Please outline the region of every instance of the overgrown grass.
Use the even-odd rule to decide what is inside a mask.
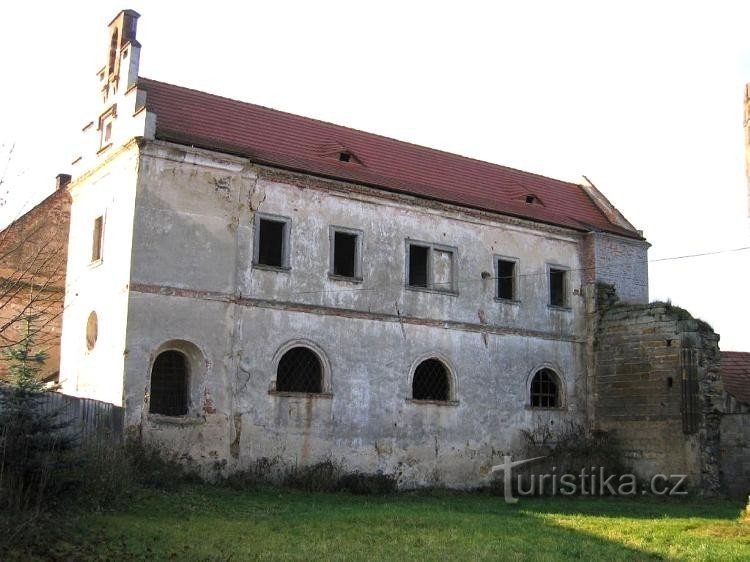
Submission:
[[[129,507],[115,512],[79,515],[69,521],[38,550],[43,557],[70,560],[107,559],[179,560],[316,559],[350,560],[479,559],[549,560],[572,559],[595,560],[683,559],[700,560],[750,560],[750,523],[740,520],[741,503],[727,500],[663,500],[652,498],[549,498],[523,499],[516,505],[506,505],[501,499],[490,495],[449,493],[357,496],[346,493],[319,493],[263,488],[247,491],[207,485],[186,485],[176,490],[140,489],[130,497]]]

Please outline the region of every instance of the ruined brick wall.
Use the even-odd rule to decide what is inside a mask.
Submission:
[[[684,310],[660,302],[647,305],[605,305],[600,312],[596,337],[596,369],[594,395],[595,424],[600,428],[614,433],[632,469],[641,476],[647,478],[655,474],[688,474],[691,484],[711,494],[719,491],[719,428],[721,409],[721,384],[719,376],[718,338],[705,323],[694,319]],[[684,350],[695,350],[696,363],[694,367],[697,384],[695,427],[691,429],[684,426],[683,414],[686,410],[682,379],[683,375]]]
[[[42,372],[43,377],[54,377],[59,371],[61,330],[71,201],[66,189],[59,189],[24,215],[0,232],[0,348],[6,348],[22,339],[25,328],[23,317],[34,316],[33,327],[38,332],[35,338],[35,348],[48,352],[48,358]],[[7,362],[0,356],[0,378],[7,377]]]

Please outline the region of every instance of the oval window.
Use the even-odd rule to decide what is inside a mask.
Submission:
[[[88,350],[92,350],[95,346],[97,340],[98,334],[98,321],[96,312],[92,311],[89,316],[87,321],[86,330],[86,343]]]

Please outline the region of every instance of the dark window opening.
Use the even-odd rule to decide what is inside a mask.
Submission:
[[[536,201],[536,197],[532,195],[527,195],[525,198],[525,202],[528,204],[532,204]]]
[[[542,369],[535,374],[531,384],[530,398],[531,406],[541,408],[560,408],[559,386],[557,377],[554,372],[549,369]]]
[[[105,127],[104,136],[104,141],[107,142],[111,140],[112,127],[112,123],[108,122]]]
[[[91,261],[93,262],[101,259],[102,255],[102,247],[103,225],[103,217],[100,216],[95,219],[94,224],[93,234],[92,249]]]
[[[108,69],[108,73],[111,74],[114,72],[118,42],[118,33],[116,29],[112,36],[109,56]]]
[[[673,386],[674,380],[673,382],[673,377],[667,377],[666,381],[667,385],[667,388],[672,388]]]
[[[412,398],[416,400],[425,400],[448,401],[450,394],[450,382],[448,370],[442,362],[436,359],[427,359],[418,365],[414,373],[412,388]]]
[[[322,368],[321,363],[316,353],[306,347],[295,347],[286,352],[278,363],[276,382],[276,390],[289,392],[322,393]]]
[[[565,285],[566,271],[558,269],[550,269],[549,275],[550,291],[550,304],[554,306],[558,306],[562,307],[566,305],[565,298]]]
[[[279,267],[283,267],[284,263],[284,238],[286,223],[281,221],[277,221],[266,219],[260,219],[259,223],[258,234],[259,238],[258,245],[258,255],[257,264]]]
[[[187,414],[187,385],[188,377],[186,357],[178,351],[165,351],[156,358],[151,373],[151,386],[149,408],[150,413],[172,416],[181,416]]]
[[[501,299],[506,299],[511,300],[515,298],[515,262],[504,260],[498,260],[497,269],[497,297]]]
[[[333,267],[333,274],[348,277],[356,277],[357,235],[343,232],[334,232]]]
[[[341,152],[339,155],[339,160],[343,162],[350,162],[351,158],[351,154],[347,152]]]
[[[415,287],[428,287],[428,268],[429,248],[421,246],[411,245],[409,248],[409,260],[408,285]]]

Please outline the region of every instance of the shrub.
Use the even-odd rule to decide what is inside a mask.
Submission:
[[[576,476],[583,471],[590,475],[593,466],[596,470],[596,476],[606,478],[612,475],[618,476],[625,473],[620,452],[609,433],[601,430],[592,430],[580,423],[568,422],[555,431],[549,424],[540,421],[532,430],[521,430],[524,443],[520,455],[524,458],[545,457],[534,462],[514,469],[512,481],[514,493],[518,492],[519,483],[526,490],[532,489],[532,483],[537,484],[534,488],[534,496],[552,493],[552,478],[541,480],[540,475],[555,475],[558,480],[565,474]],[[491,488],[493,492],[502,494],[504,489],[504,479],[499,477],[492,481]]]
[[[338,482],[338,489],[360,495],[381,495],[393,493],[397,490],[397,482],[394,476],[380,473],[370,474],[355,472],[343,475]]]
[[[28,317],[26,321],[26,333],[20,343],[5,350],[11,383],[0,388],[0,461],[0,509],[19,511],[31,509],[39,510],[48,496],[56,494],[62,486],[61,471],[70,461],[67,454],[76,441],[67,430],[69,423],[62,416],[61,410],[50,406],[45,392],[47,388],[38,376],[47,357],[46,353],[34,350],[34,339],[33,317]]]
[[[325,492],[336,491],[339,480],[343,472],[342,467],[334,461],[330,459],[313,465],[301,467],[296,466],[288,472],[282,483],[288,487],[310,492]]]

